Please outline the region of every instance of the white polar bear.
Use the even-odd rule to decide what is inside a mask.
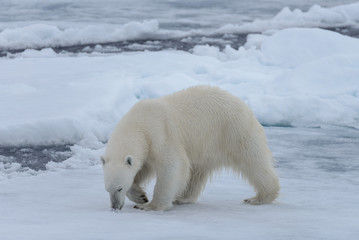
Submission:
[[[215,87],[197,86],[157,99],[143,100],[136,104],[119,122],[108,142],[105,155],[101,158],[103,165],[105,184],[106,189],[109,193],[113,209],[121,209],[124,204],[125,196],[136,203],[135,208],[146,210],[166,210],[171,208],[173,203],[179,204],[195,202],[204,188],[208,179],[214,171],[224,168],[231,168],[246,179],[256,189],[256,196],[243,201],[247,203],[254,204],[270,203],[277,197],[279,190],[279,181],[274,169],[272,155],[267,145],[264,130],[250,109],[241,100],[227,92]],[[147,197],[141,185],[153,176],[157,177],[152,201],[148,203]]]

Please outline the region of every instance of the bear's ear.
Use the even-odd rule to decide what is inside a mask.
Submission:
[[[104,156],[101,156],[101,159],[102,165],[105,165],[105,160]]]
[[[127,155],[125,158],[125,163],[130,166],[132,166],[133,162],[133,157],[131,155]]]

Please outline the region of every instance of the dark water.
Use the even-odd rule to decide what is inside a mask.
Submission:
[[[76,45],[63,47],[52,47],[53,50],[58,53],[91,53],[95,52],[104,53],[115,53],[139,51],[150,51],[173,50],[189,51],[197,45],[206,45],[215,46],[223,49],[226,45],[230,45],[233,48],[237,49],[245,43],[248,34],[216,34],[218,35],[204,36],[193,36],[182,38],[158,39],[135,40],[101,43],[96,43],[80,45]],[[2,52],[0,47],[0,57],[5,57],[9,52],[10,54],[21,53],[27,49],[9,50],[2,50]]]
[[[296,174],[301,175],[305,170],[305,174],[316,174],[322,172],[329,174],[352,174],[356,177],[359,173],[359,130],[348,128],[335,128],[330,129],[312,128],[271,127],[265,127],[269,145],[276,159],[276,164],[282,171],[295,169]],[[21,163],[22,169],[45,170],[47,162],[60,162],[65,160],[72,156],[71,145],[52,145],[50,146],[7,147],[0,147],[0,162],[5,163],[14,162]]]
[[[0,9],[0,23],[25,22],[69,22],[75,24],[91,23],[108,24],[124,24],[133,21],[140,21],[152,19],[157,19],[160,23],[161,28],[168,29],[186,30],[193,29],[211,29],[220,27],[227,23],[241,24],[245,22],[250,22],[256,19],[267,19],[272,17],[285,7],[307,11],[314,5],[319,5],[325,8],[358,2],[355,0],[292,0],[288,1],[282,0],[257,0],[253,1],[247,0],[143,0],[92,0],[80,1],[58,0],[1,0]]]
[[[3,164],[9,163],[13,163],[15,162],[21,164],[21,169],[30,169],[38,171],[39,170],[46,170],[46,164],[49,162],[59,162],[63,161],[67,159],[72,156],[70,145],[51,145],[49,146],[37,146],[19,147],[13,146],[15,147],[0,147],[0,162],[5,163]]]
[[[220,34],[205,36],[198,35],[182,38],[160,39],[133,40],[129,41],[124,41],[101,43],[97,43],[59,47],[53,47],[52,49],[57,53],[73,54],[86,53],[119,53],[123,52],[146,51],[178,50],[185,51],[190,51],[197,45],[208,45],[217,47],[222,50],[228,45],[235,49],[237,49],[245,44],[248,34],[244,33],[240,34]],[[337,32],[350,37],[359,38],[359,28],[350,26],[348,27],[325,28],[328,30]],[[8,55],[24,52],[27,49],[7,50],[0,50],[0,57],[4,57]]]

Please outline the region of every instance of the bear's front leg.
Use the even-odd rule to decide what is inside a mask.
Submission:
[[[132,201],[139,204],[143,204],[148,202],[148,199],[144,190],[141,186],[143,183],[150,179],[154,176],[154,172],[153,171],[148,164],[145,163],[140,170],[136,175],[133,183],[131,187],[127,193],[127,197]]]
[[[139,204],[143,204],[148,202],[148,199],[145,192],[141,187],[134,183],[129,190],[126,195],[130,200],[134,202]]]
[[[154,211],[163,210],[169,210],[172,206],[173,202],[180,193],[184,191],[188,181],[190,170],[189,166],[189,162],[187,158],[171,157],[173,158],[168,160],[163,161],[163,163],[156,172],[157,178],[152,201],[147,204],[139,204],[134,206],[135,208],[143,210],[156,210]]]

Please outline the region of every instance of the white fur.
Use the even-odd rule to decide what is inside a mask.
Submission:
[[[231,168],[249,182],[256,190],[256,196],[245,200],[246,203],[257,204],[270,203],[277,197],[279,190],[279,181],[274,169],[272,155],[267,145],[264,130],[251,111],[240,99],[216,87],[198,86],[181,91],[158,99],[144,100],[136,104],[120,121],[109,140],[104,158],[104,172],[106,188],[117,205],[112,201],[113,208],[122,208],[125,194],[133,201],[137,203],[136,208],[148,210],[165,210],[171,208],[173,203],[179,204],[195,202],[205,186],[208,179],[214,171],[224,168]],[[141,186],[146,181],[153,176],[157,177],[152,201],[146,204],[147,198]],[[132,165],[128,164],[125,159],[128,155],[132,156]],[[122,190],[120,194],[115,192],[120,186]]]

